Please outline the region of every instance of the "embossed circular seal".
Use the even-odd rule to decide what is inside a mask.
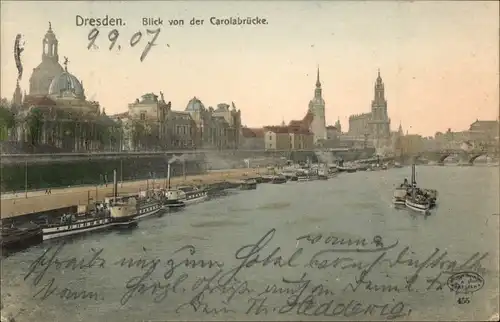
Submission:
[[[451,291],[453,291],[456,293],[473,293],[481,289],[484,285],[484,278],[477,273],[473,272],[460,272],[452,275],[447,279],[447,284]]]

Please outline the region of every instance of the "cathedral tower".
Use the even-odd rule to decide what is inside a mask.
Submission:
[[[384,84],[380,75],[380,69],[378,73],[374,88],[374,99],[372,100],[371,109],[370,131],[374,139],[386,139],[390,137],[390,120],[388,116],[387,107],[387,102],[385,98],[385,91]]]
[[[325,102],[322,96],[322,89],[320,79],[320,75],[319,68],[318,66],[317,72],[317,76],[315,92],[314,97],[309,103],[309,113],[313,114],[313,119],[311,123],[310,129],[314,136],[314,140],[315,144],[320,140],[326,140],[327,138],[326,126],[325,111]]]

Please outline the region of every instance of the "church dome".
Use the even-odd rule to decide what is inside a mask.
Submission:
[[[204,110],[205,108],[203,104],[198,98],[194,97],[188,102],[188,103],[185,111],[192,112],[201,111],[199,110]]]
[[[30,95],[47,95],[51,83],[53,79],[57,78],[57,76],[64,72],[63,68],[57,61],[49,60],[44,60],[34,69],[30,78],[30,87],[29,91]]]
[[[49,95],[59,95],[65,92],[69,92],[74,94],[76,96],[82,98],[84,97],[84,91],[82,85],[78,79],[73,75],[66,71],[65,71],[53,79],[50,85],[49,90]]]

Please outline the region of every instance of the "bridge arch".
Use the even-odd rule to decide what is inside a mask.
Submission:
[[[449,157],[455,154],[451,153],[444,153],[446,154],[442,154],[439,158],[439,163],[444,163],[445,160]]]
[[[482,153],[478,153],[473,155],[469,157],[468,163],[472,165],[476,159],[487,154],[486,152]]]

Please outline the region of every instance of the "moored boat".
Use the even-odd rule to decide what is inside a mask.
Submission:
[[[134,194],[125,196],[121,196],[110,198],[105,198],[105,203],[111,206],[118,203],[123,204],[128,204],[129,202],[135,205],[136,210],[135,212],[134,219],[141,220],[154,215],[158,214],[161,210],[161,204],[158,197],[154,198],[154,197],[150,195],[152,191],[141,191],[138,195]]]
[[[185,194],[180,190],[166,190],[164,194],[164,198],[162,201],[162,209],[170,209],[168,210],[184,208],[186,205],[181,199],[183,198]]]
[[[170,164],[169,162],[167,173],[168,184],[168,188],[164,191],[161,197],[162,203],[162,208],[167,209],[182,208],[189,204],[200,202],[208,199],[209,195],[209,190],[205,187],[201,187],[193,185],[191,186],[179,186],[174,189],[170,189]],[[220,186],[221,189],[224,189],[228,182],[223,182]]]
[[[43,229],[43,240],[56,238],[85,233],[93,231],[103,230],[116,227],[118,228],[127,227],[125,228],[132,227],[137,225],[137,220],[135,219],[136,211],[136,203],[130,200],[129,203],[125,203],[118,201],[112,205],[108,209],[104,209],[89,218],[81,219],[76,219],[75,214],[65,214],[60,219],[60,223],[54,224],[47,224]]]
[[[36,225],[31,225],[28,227],[1,227],[1,245],[2,253],[7,253],[24,250],[43,241],[43,233],[42,228]]]
[[[270,175],[264,175],[262,176],[261,177],[261,182],[264,183],[271,183],[272,179],[273,181],[274,176]]]
[[[257,181],[254,179],[245,179],[240,185],[240,189],[243,190],[253,190],[257,189]]]
[[[165,198],[162,204],[163,208],[181,208],[187,205],[199,202],[205,201],[208,197],[208,190],[204,188],[200,188],[195,186],[180,186],[175,189],[170,189],[166,190],[165,194]]]
[[[357,171],[357,168],[353,167],[339,166],[337,166],[338,171],[341,172],[353,173]]]
[[[193,186],[180,186],[176,188],[184,193],[184,197],[181,196],[181,201],[182,201],[188,205],[188,204],[200,202],[206,200],[208,197],[208,193],[207,189],[203,187]]]
[[[279,176],[273,176],[272,180],[271,181],[272,184],[282,184],[287,182],[287,178],[283,176],[277,175]]]
[[[81,216],[74,214],[65,214],[61,217],[59,223],[48,223],[42,227],[43,235],[43,240],[56,238],[113,228],[128,228],[137,226],[137,219],[135,218],[137,214],[136,201],[135,197],[129,197],[125,200],[117,197],[117,189],[116,170],[114,170],[113,198],[107,200],[107,203],[101,205],[96,209]]]
[[[302,175],[298,175],[297,180],[299,182],[310,181],[312,180],[309,176],[305,174],[300,174]]]
[[[295,172],[289,171],[285,171],[280,174],[285,177],[286,177],[287,180],[292,181],[297,181],[297,176]]]
[[[329,179],[332,178],[334,178],[338,176],[338,172],[329,172],[331,173],[327,173],[329,174],[327,175]]]

